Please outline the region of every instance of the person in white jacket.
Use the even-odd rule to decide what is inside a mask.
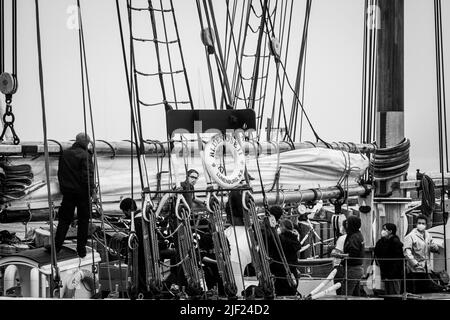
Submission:
[[[430,253],[432,252],[439,253],[439,248],[437,244],[433,242],[433,239],[430,233],[426,231],[428,219],[425,215],[419,215],[417,218],[416,227],[404,238],[403,249],[407,264],[407,278],[411,280],[407,282],[407,290],[415,293],[426,292],[430,292],[430,286],[428,274],[431,272]]]

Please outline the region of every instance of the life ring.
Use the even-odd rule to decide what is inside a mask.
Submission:
[[[244,179],[245,163],[245,155],[240,145],[235,138],[230,135],[217,134],[209,141],[205,147],[204,156],[204,161],[209,175],[213,178],[216,183],[225,188],[232,188],[236,186]],[[216,155],[222,146],[225,146],[232,150],[234,162],[234,171],[228,175],[223,174],[223,167],[216,161]]]
[[[96,292],[94,276],[93,276],[92,272],[83,269],[79,269],[72,274],[67,279],[65,283],[65,289],[63,294],[63,298],[75,298],[76,290],[80,288],[80,285],[83,285],[86,290],[90,292],[89,298],[93,296]]]

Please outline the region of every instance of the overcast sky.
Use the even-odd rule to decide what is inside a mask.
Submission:
[[[305,107],[319,134],[327,141],[347,141],[360,142],[360,127],[363,21],[363,0],[313,0],[310,22],[305,94]],[[410,173],[419,168],[428,172],[439,172],[438,153],[433,1],[427,0],[405,0],[405,133],[412,141]],[[93,107],[96,138],[114,141],[129,139],[130,133],[128,101],[115,4],[115,0],[83,0],[82,8]],[[49,138],[60,140],[71,140],[76,133],[83,130],[83,115],[77,30],[68,27],[71,15],[70,7],[77,1],[61,0],[40,0],[41,22],[48,131]],[[13,100],[13,111],[16,116],[15,128],[22,141],[42,140],[42,122],[38,79],[34,0],[20,0],[18,4],[18,67],[19,89]],[[173,0],[195,108],[213,108],[203,46],[200,37],[200,26],[194,0]],[[292,57],[288,70],[290,79],[294,84],[304,14],[305,0],[295,0],[290,50]],[[165,139],[165,118],[161,108],[148,108],[143,114],[144,132],[147,138]],[[449,74],[450,8],[448,1],[442,1],[444,40],[444,56],[447,74]],[[223,1],[215,0],[217,20],[221,28],[225,19]],[[136,36],[146,35],[149,30],[148,19],[139,22],[134,31]],[[150,99],[160,92],[158,85],[145,85],[144,97]],[[141,53],[140,61],[142,69],[156,67],[155,61]],[[310,134],[305,131],[305,140],[313,140]],[[446,92],[449,93],[450,80],[446,79]],[[125,11],[125,1],[121,1],[122,10]],[[7,38],[6,49],[10,49]],[[160,1],[154,1],[156,7]]]

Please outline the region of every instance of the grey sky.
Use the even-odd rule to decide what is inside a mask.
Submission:
[[[305,106],[319,134],[327,141],[350,141],[359,142],[360,126],[363,20],[363,0],[314,0],[311,13],[306,76]],[[412,141],[410,173],[417,168],[430,172],[439,170],[438,161],[433,2],[429,0],[405,0],[405,133]],[[129,139],[129,112],[116,12],[114,0],[84,0],[82,4],[83,17],[94,117],[96,138],[114,141]],[[77,1],[61,0],[40,0],[48,131],[49,138],[60,140],[72,140],[75,134],[83,129],[83,116],[77,31],[67,28],[67,21],[71,16],[66,10]],[[22,141],[43,140],[37,66],[36,39],[34,8],[34,0],[19,0],[18,55],[19,92],[14,96],[13,106],[16,117],[16,129]],[[182,42],[194,103],[198,108],[212,108],[208,76],[195,3],[193,0],[173,0]],[[292,54],[288,67],[290,80],[294,84],[303,20],[305,1],[296,0],[294,7],[294,21],[290,47]],[[146,137],[164,140],[165,119],[161,107],[143,112]],[[448,75],[450,57],[447,49],[450,43],[450,25],[446,17],[450,17],[450,6],[448,1],[443,1],[444,58]],[[222,1],[215,0],[216,12],[220,27],[225,19]],[[145,93],[150,99],[154,92],[161,92],[157,85],[148,85]],[[150,68],[154,61],[149,59],[141,66]],[[305,140],[313,140],[312,136],[305,130]],[[448,94],[450,80],[446,80]],[[145,34],[146,29],[144,25],[141,31]]]

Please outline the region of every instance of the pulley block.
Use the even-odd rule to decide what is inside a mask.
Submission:
[[[18,85],[16,77],[9,73],[5,72],[1,74],[0,75],[0,91],[5,95],[11,95],[15,93],[16,93]]]

